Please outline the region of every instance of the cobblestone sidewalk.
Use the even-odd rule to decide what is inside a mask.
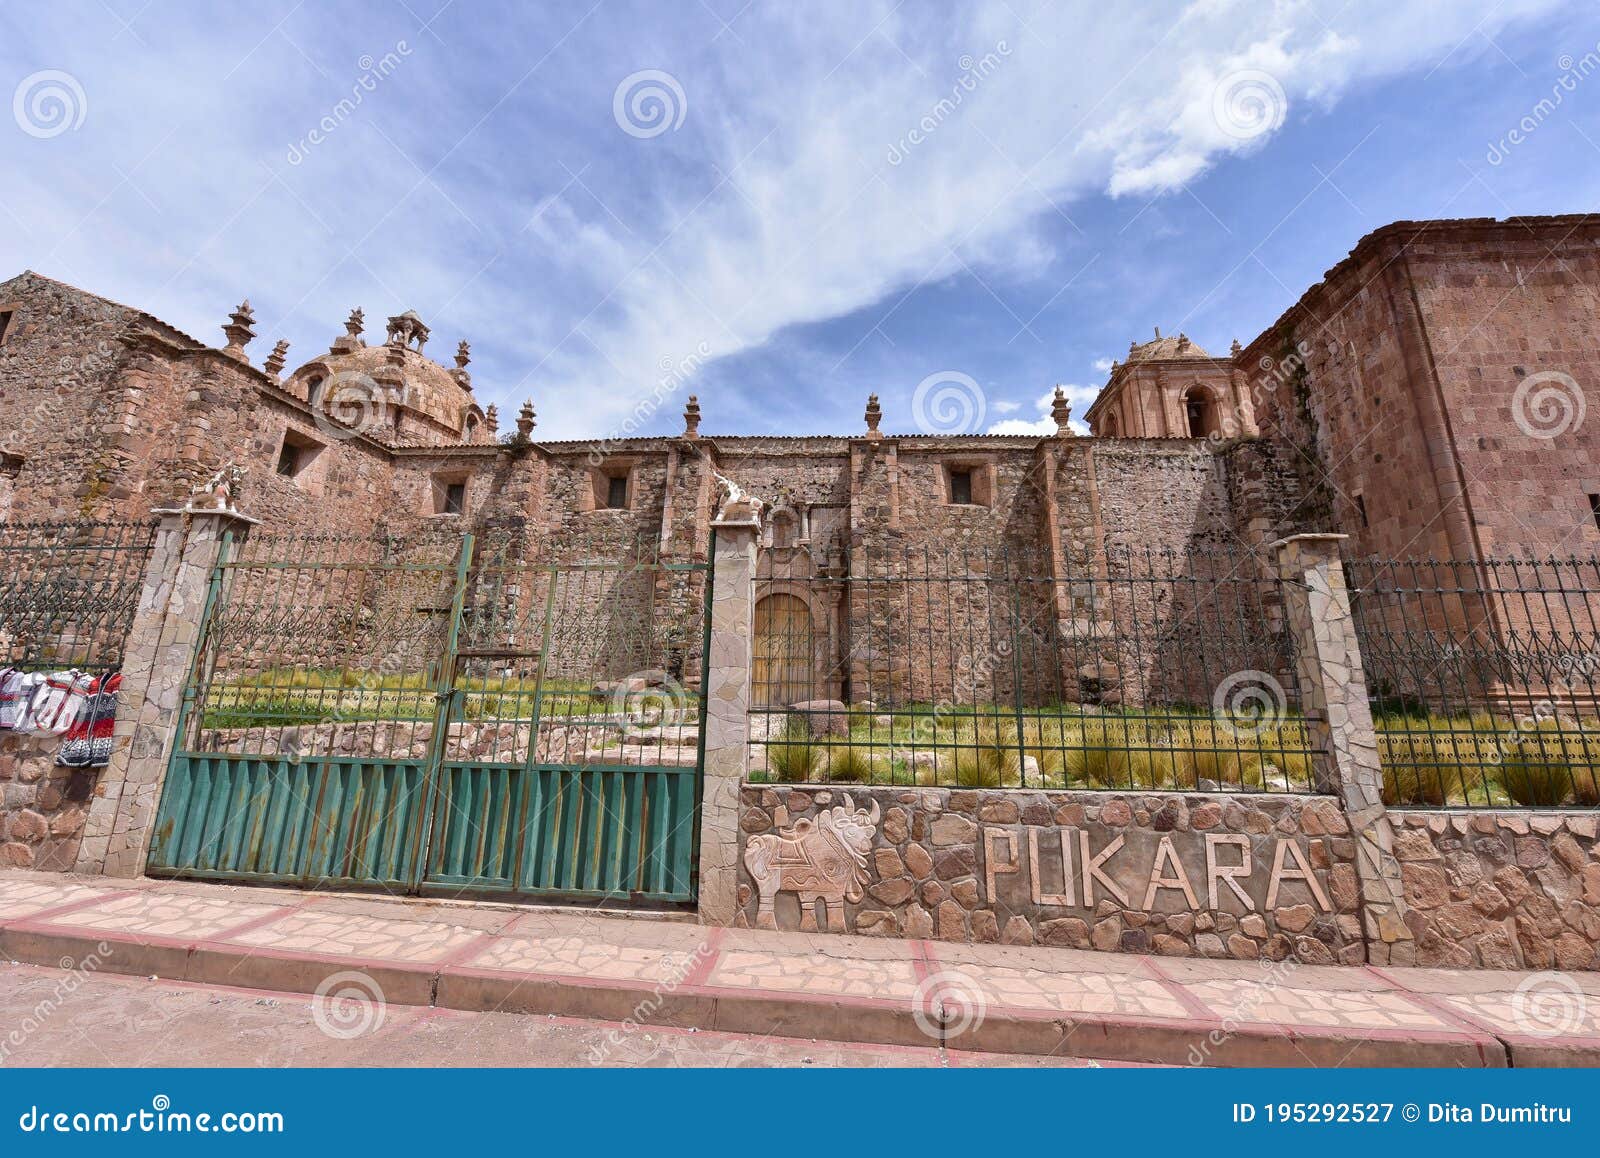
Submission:
[[[0,873],[0,958],[72,969],[319,995],[334,1022],[380,1004],[600,1018],[624,1023],[873,1043],[1174,1064],[1273,1065],[1600,1065],[1600,974],[1348,967],[1204,960],[832,935],[706,928],[682,921],[564,909],[528,909],[148,880],[124,881],[13,871]]]

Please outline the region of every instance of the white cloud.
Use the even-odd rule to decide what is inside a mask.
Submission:
[[[1011,414],[1022,408],[1022,404],[1018,402],[1006,400],[1000,400],[989,403],[989,409],[998,414]]]
[[[923,284],[975,270],[987,283],[1077,270],[1081,255],[1054,254],[1037,225],[1087,194],[1159,194],[1192,180],[1220,158],[1264,148],[1276,130],[1366,82],[1463,58],[1511,21],[1556,7],[1559,0],[1465,0],[1421,6],[1359,0],[1341,6],[1199,0],[1176,17],[1158,0],[1096,7],[990,0],[933,19],[885,0],[861,0],[827,9],[754,6],[736,18],[736,33],[648,8],[584,18],[513,7],[490,21],[446,14],[430,37],[397,9],[372,23],[334,20],[308,10],[236,12],[230,27],[153,10],[138,18],[139,47],[82,37],[75,21],[39,6],[35,34],[0,44],[0,73],[19,76],[62,59],[80,74],[91,103],[84,129],[50,141],[0,133],[0,199],[18,220],[0,236],[0,273],[27,264],[154,311],[208,341],[239,296],[257,300],[263,338],[291,337],[295,358],[326,346],[349,307],[364,303],[371,319],[413,305],[433,324],[440,348],[470,335],[480,399],[509,413],[532,392],[547,437],[602,435],[615,429],[671,363],[704,346],[713,357],[759,348],[787,327],[844,316]],[[674,73],[688,97],[683,128],[646,141],[628,137],[611,122],[612,86],[646,66]],[[303,165],[290,169],[283,154],[348,89],[357,53],[382,51],[409,35],[415,52]],[[1254,80],[1237,103],[1218,99],[1239,76]],[[528,80],[529,47],[551,54]]]
[[[992,424],[986,432],[990,434],[1045,437],[1056,433],[1056,425],[1052,414],[1055,386],[1034,401],[1033,405],[1039,416],[1036,420],[1008,419]],[[1098,393],[1100,387],[1072,384],[1061,384],[1075,417],[1069,420],[1070,427],[1084,436],[1089,433],[1087,425],[1079,419]],[[992,404],[989,409],[999,409]]]
[[[1108,374],[1113,368],[1115,364],[1115,359],[1108,357],[1097,358],[1092,365],[1095,370],[1103,374]]]

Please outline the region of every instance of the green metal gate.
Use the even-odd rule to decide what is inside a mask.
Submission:
[[[694,901],[704,701],[699,692],[705,657],[709,564],[662,561],[651,544],[575,539],[533,549],[510,532],[482,535],[259,537],[225,544],[209,588],[202,640],[189,681],[147,868],[154,875],[450,895],[587,898],[685,903]]]

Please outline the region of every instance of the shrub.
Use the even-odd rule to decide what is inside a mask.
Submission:
[[[1070,781],[1087,783],[1096,788],[1142,788],[1193,785],[1193,770],[1180,768],[1171,749],[1164,740],[1159,742],[1142,722],[1112,716],[1085,718],[1066,755],[1065,770]]]
[[[1567,797],[1573,778],[1568,765],[1563,762],[1539,762],[1519,758],[1503,762],[1498,777],[1499,784],[1514,803],[1527,807],[1551,807],[1560,805]]]
[[[876,766],[869,752],[853,746],[838,746],[827,749],[827,779],[831,781],[858,783],[870,783],[875,781]]]
[[[768,766],[778,781],[787,783],[810,781],[821,762],[822,752],[811,736],[807,720],[792,714],[787,715],[781,731],[767,742]]]

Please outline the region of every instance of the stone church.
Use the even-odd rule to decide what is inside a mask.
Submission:
[[[1392,223],[1370,234],[1263,333],[1218,355],[1179,333],[1131,345],[1087,414],[1092,437],[1075,436],[1058,397],[1054,437],[906,435],[906,421],[870,400],[858,431],[760,438],[717,432],[714,399],[685,398],[679,435],[565,442],[540,439],[531,401],[504,429],[495,407],[479,405],[464,339],[447,367],[431,355],[429,325],[410,310],[388,318],[380,339],[357,308],[323,350],[291,369],[283,341],[256,362],[254,317],[247,301],[220,327],[226,343],[213,347],[142,311],[27,271],[0,284],[0,517],[14,521],[141,517],[178,501],[228,463],[246,470],[242,507],[272,530],[513,525],[534,549],[650,539],[667,558],[704,555],[721,474],[767,502],[766,545],[799,552],[818,570],[847,568],[860,553],[923,544],[1032,552],[1056,570],[1124,544],[1188,551],[1199,545],[1259,546],[1296,530],[1343,531],[1354,554],[1471,560],[1494,554],[1585,555],[1600,549],[1600,426],[1585,421],[1585,395],[1600,378],[1600,215]]]

